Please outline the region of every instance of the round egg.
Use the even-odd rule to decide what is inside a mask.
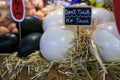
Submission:
[[[16,24],[14,23],[12,23],[9,25],[8,26],[9,31],[11,31],[11,33],[13,29],[16,28]]]
[[[60,24],[64,24],[63,17],[63,9],[57,9],[57,10],[50,12],[45,18],[43,22],[43,26],[42,26],[44,31],[45,31],[49,28],[52,27],[57,24],[59,25]]]
[[[41,37],[42,34],[40,33],[32,33],[28,35],[21,40],[18,47],[18,56],[21,57],[26,57],[33,52],[35,52],[35,50],[39,50],[39,41]]]
[[[69,49],[73,47],[72,41],[74,38],[74,34],[72,30],[68,28],[63,25],[55,25],[55,26],[50,28],[44,32],[40,40],[40,51],[44,58],[50,61],[56,61],[56,60],[58,61],[63,59],[68,55],[69,51]]]
[[[15,34],[13,33],[7,33],[0,36],[0,53],[11,53],[15,51],[17,51],[17,47],[18,47],[19,40]]]
[[[9,32],[9,29],[3,26],[0,26],[0,35],[2,35]]]
[[[105,23],[114,21],[113,14],[111,12],[104,8],[99,8],[93,7],[92,10],[92,24],[95,24],[96,25]]]
[[[36,32],[43,33],[42,26],[42,20],[37,17],[33,16],[26,16],[23,22],[21,22],[20,25],[19,24],[18,22],[17,25],[17,27],[19,31],[19,27],[20,26],[21,30],[22,37],[23,37],[29,34]]]
[[[95,31],[92,36],[92,38],[97,46],[99,53],[102,58],[107,61],[111,61],[120,60],[120,48],[119,50],[120,46],[120,35],[118,33],[117,28],[117,24],[116,26],[115,22],[108,22],[110,23],[106,23],[99,25],[99,26]]]

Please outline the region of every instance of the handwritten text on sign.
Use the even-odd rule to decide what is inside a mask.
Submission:
[[[10,5],[10,10],[12,17],[14,20],[19,22],[23,21],[25,14],[25,9],[24,0],[11,0]]]
[[[91,23],[91,8],[89,7],[66,7],[64,11],[65,15],[65,24],[68,25],[90,25]]]

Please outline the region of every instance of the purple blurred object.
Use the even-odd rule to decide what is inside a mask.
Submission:
[[[61,5],[65,7],[67,6],[71,6],[71,2],[65,2]]]
[[[72,4],[82,3],[81,2],[81,0],[72,0],[71,3]]]

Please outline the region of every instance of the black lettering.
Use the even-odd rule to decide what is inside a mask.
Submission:
[[[22,13],[21,12],[13,11],[14,13],[14,15],[22,15]]]
[[[19,0],[15,0],[15,4],[18,5],[20,5],[20,1]]]

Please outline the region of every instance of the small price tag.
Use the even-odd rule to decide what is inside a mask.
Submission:
[[[24,20],[25,14],[25,9],[24,0],[10,0],[10,9],[11,15],[14,20],[18,22],[22,22]]]
[[[91,23],[91,8],[89,7],[65,7],[64,10],[64,21],[65,25],[90,25]]]

